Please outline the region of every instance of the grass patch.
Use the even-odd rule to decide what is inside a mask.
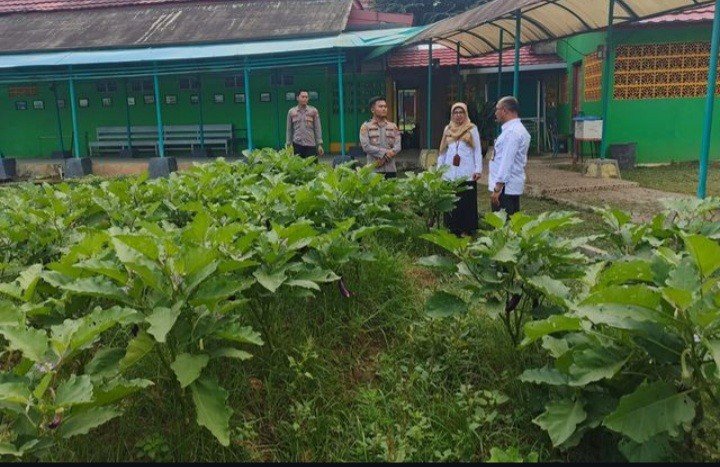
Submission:
[[[651,167],[640,167],[630,170],[625,170],[621,172],[623,179],[639,183],[641,187],[664,191],[692,195],[696,195],[699,182],[699,162],[683,162],[668,165]],[[706,196],[720,196],[720,162],[713,162],[708,165],[706,188]]]

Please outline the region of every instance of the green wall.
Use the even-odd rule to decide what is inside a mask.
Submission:
[[[662,99],[610,100],[607,134],[609,144],[633,142],[637,143],[636,162],[640,164],[699,160],[703,128],[705,98],[670,98]],[[615,45],[710,41],[711,25],[707,24],[691,27],[683,26],[616,28],[614,32]],[[558,54],[568,62],[568,82],[569,104],[561,105],[559,111],[561,132],[570,132],[571,125],[572,79],[573,68],[572,64],[595,50],[605,39],[604,33],[590,33],[558,41]],[[720,100],[716,95],[710,156],[712,160],[720,160]],[[585,115],[602,115],[602,102],[584,102],[581,94],[581,109]]]
[[[250,80],[254,147],[268,147],[279,148],[284,146],[287,109],[296,104],[294,93],[299,87],[317,92],[318,97],[309,102],[320,110],[326,148],[341,139],[337,99],[337,67],[314,66],[251,71]],[[60,150],[58,119],[49,82],[0,85],[0,151],[7,156],[20,158],[49,157],[53,151]],[[76,99],[88,99],[89,106],[82,108],[78,106],[78,124],[81,156],[88,155],[88,143],[95,140],[95,129],[100,126],[125,126],[129,117],[131,125],[157,125],[155,103],[145,103],[145,96],[155,96],[152,90],[135,90],[128,84],[128,96],[135,99],[135,106],[126,106],[123,78],[114,80],[75,81]],[[236,73],[206,74],[201,77],[203,123],[233,123],[238,138],[245,137],[247,129],[245,103],[235,102],[235,95],[245,93],[242,81],[243,73],[241,69]],[[358,125],[369,115],[364,107],[369,94],[384,93],[384,73],[360,74],[344,71],[346,143],[356,142]],[[159,77],[163,125],[200,124],[200,105],[191,101],[191,95],[199,94],[198,90],[180,89],[180,80],[190,75]],[[57,82],[58,98],[65,101],[65,107],[60,112],[64,148],[69,151],[72,140],[72,123],[68,82]],[[101,93],[97,88],[99,82],[114,82],[117,90]],[[18,96],[11,96],[11,91],[18,91],[19,87],[34,87],[34,92],[26,92]],[[236,75],[238,87],[228,87],[226,79]],[[141,79],[129,78],[129,83],[140,81],[152,81],[152,76]],[[34,109],[34,101],[42,101],[44,109]],[[248,146],[243,142],[235,147],[236,153]],[[24,101],[27,110],[18,110],[15,106]],[[166,96],[174,96],[175,104],[166,103]],[[263,93],[269,93],[269,101],[260,100]],[[110,98],[109,106],[102,106],[103,98]],[[354,106],[353,97],[359,102]],[[359,89],[353,93],[355,84]]]

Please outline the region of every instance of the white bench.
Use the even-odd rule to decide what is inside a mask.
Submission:
[[[233,124],[208,124],[203,126],[203,135],[200,134],[200,125],[169,125],[163,126],[163,144],[165,148],[179,150],[185,149],[191,152],[196,148],[203,146],[207,148],[220,147],[224,150],[225,154],[229,155],[234,139]],[[150,150],[157,156],[159,152],[159,144],[157,126],[130,126],[130,139],[128,135],[128,127],[124,126],[98,127],[96,131],[96,140],[89,143],[89,151],[91,156],[105,152],[116,152],[131,146],[139,151]]]
[[[136,126],[130,127],[130,139],[128,135],[128,127],[124,126],[119,126],[115,127],[98,127],[96,130],[96,140],[89,143],[89,156],[99,155],[105,152],[111,152],[115,153],[122,149],[125,149],[131,146],[138,150],[152,150],[157,155],[158,151],[157,147],[158,143],[157,131],[157,127],[153,126]]]

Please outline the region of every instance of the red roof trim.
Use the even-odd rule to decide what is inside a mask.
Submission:
[[[397,49],[388,56],[388,67],[393,68],[420,67],[427,67],[429,55],[427,48],[414,48]],[[554,54],[537,54],[533,52],[532,47],[528,45],[520,48],[519,55],[520,66],[528,66],[566,63],[560,57]],[[491,53],[480,57],[466,58],[460,57],[460,66],[471,66],[483,68],[488,67],[497,67],[499,63],[497,53]],[[440,66],[457,66],[457,54],[455,50],[434,44],[433,49],[433,60],[439,60]],[[514,66],[515,58],[514,48],[503,51],[503,66]]]

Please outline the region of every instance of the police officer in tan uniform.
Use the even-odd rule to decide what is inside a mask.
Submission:
[[[393,178],[397,176],[395,157],[401,150],[401,136],[398,127],[386,118],[388,110],[386,99],[380,95],[370,99],[369,104],[372,115],[371,119],[363,123],[360,129],[360,144],[367,157],[368,164],[375,164],[375,171],[384,174],[385,178]]]
[[[286,146],[292,144],[294,153],[304,158],[315,156],[323,156],[324,152],[322,145],[322,130],[318,110],[314,107],[308,104],[309,98],[309,94],[307,90],[301,89],[296,92],[296,98],[298,105],[290,108],[287,115],[286,134]]]

